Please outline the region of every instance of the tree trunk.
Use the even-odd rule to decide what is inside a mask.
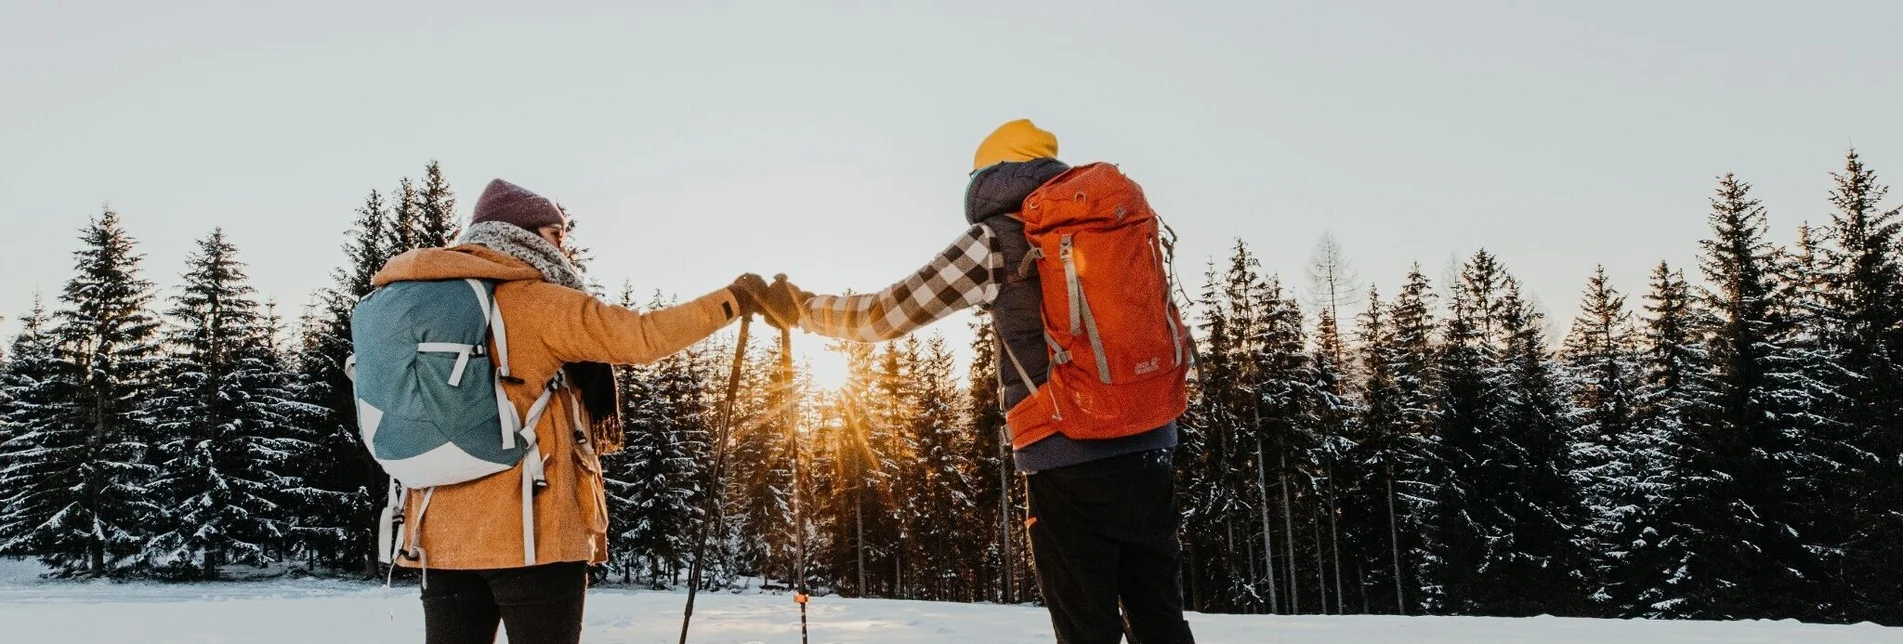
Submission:
[[[1006,604],[1014,603],[1014,591],[1015,564],[1010,515],[1011,499],[1010,475],[1013,465],[1010,441],[1008,431],[1001,431],[1000,436],[1001,459],[1000,466],[1000,514],[1001,576],[1002,585],[1001,592],[1002,602]]]
[[[1283,449],[1279,459],[1281,464],[1278,478],[1283,500],[1285,536],[1285,548],[1288,554],[1290,614],[1299,614],[1299,592],[1296,556],[1293,544],[1293,523],[1292,518],[1293,510],[1287,482],[1286,449]]]
[[[1330,545],[1334,572],[1337,602],[1336,606],[1337,614],[1345,614],[1345,602],[1343,592],[1343,581],[1341,573],[1341,558],[1340,554],[1338,518],[1339,510],[1335,484],[1332,474],[1332,465],[1325,472],[1328,489],[1328,513],[1330,532]]]
[[[1370,601],[1367,592],[1367,573],[1364,565],[1358,561],[1356,564],[1357,578],[1357,585],[1361,603],[1360,614],[1367,614],[1372,612]]]
[[[1182,568],[1182,573],[1188,577],[1186,585],[1188,590],[1187,605],[1192,610],[1202,611],[1206,609],[1202,599],[1200,588],[1201,568],[1200,562],[1194,542],[1185,544],[1185,552],[1188,564]]]
[[[1328,614],[1328,607],[1326,602],[1327,590],[1325,555],[1320,530],[1320,521],[1311,522],[1311,530],[1316,546],[1316,573],[1318,581],[1317,595],[1320,610],[1319,614]]]
[[[1397,615],[1407,615],[1404,596],[1402,571],[1398,538],[1398,521],[1395,511],[1395,500],[1393,468],[1389,463],[1386,467],[1387,507],[1389,516],[1392,560],[1396,598]]]
[[[1229,559],[1233,561],[1233,556],[1238,547],[1234,524],[1226,518],[1223,522],[1225,552],[1229,555]],[[1223,600],[1230,609],[1240,605],[1234,594],[1224,595]],[[1233,562],[1227,568],[1233,569]],[[1249,565],[1254,564],[1250,560]]]
[[[1260,579],[1260,571],[1256,566],[1256,551],[1253,539],[1243,539],[1246,543],[1244,555],[1244,568],[1247,572],[1249,587],[1254,588],[1259,587]],[[1231,540],[1234,540],[1233,529],[1230,534]]]
[[[1256,441],[1256,459],[1258,474],[1258,495],[1260,502],[1261,518],[1263,530],[1263,544],[1265,551],[1264,557],[1266,573],[1269,583],[1269,593],[1270,613],[1279,613],[1277,591],[1277,577],[1273,562],[1274,554],[1272,539],[1272,520],[1270,508],[1270,499],[1266,485],[1266,465],[1261,437],[1258,435]]]
[[[378,536],[376,528],[365,532],[359,532],[360,553],[366,578],[375,579],[379,577],[380,552],[386,545],[377,542]],[[390,478],[382,473],[381,465],[368,468],[367,481],[359,492],[371,490],[386,490],[391,484]],[[359,460],[369,458],[369,451],[353,450],[354,458]],[[354,409],[356,403],[353,399],[348,402],[349,408]]]
[[[86,501],[91,512],[93,521],[93,529],[89,538],[90,576],[96,579],[105,576],[106,569],[104,536],[99,524],[100,492],[97,477],[101,476],[96,467],[88,467],[86,484]],[[104,396],[95,392],[92,412],[94,423],[94,430],[89,440],[91,454],[97,456],[105,443],[108,429],[105,418]]]
[[[856,590],[860,598],[868,596],[865,560],[865,535],[863,517],[863,492],[864,484],[862,476],[859,487],[854,490],[854,515],[856,538],[856,545],[857,585]]]

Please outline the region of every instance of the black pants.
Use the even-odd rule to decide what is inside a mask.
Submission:
[[[1181,545],[1177,535],[1181,517],[1175,499],[1170,450],[1154,450],[1028,475],[1031,518],[1030,533],[1038,580],[1060,644],[1116,644],[1127,634],[1132,644],[1193,644],[1193,637],[1183,615],[1180,579]]]
[[[499,620],[506,628],[510,644],[574,644],[579,643],[587,579],[587,564],[580,562],[566,562],[529,567],[488,570],[430,570],[421,595],[424,611],[427,644],[494,644]]]

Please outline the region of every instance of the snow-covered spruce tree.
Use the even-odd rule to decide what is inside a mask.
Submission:
[[[916,438],[916,470],[907,475],[916,480],[915,560],[920,574],[915,575],[919,598],[937,601],[972,601],[969,584],[983,544],[971,538],[973,471],[965,444],[975,438],[958,426],[963,401],[953,376],[954,359],[942,335],[933,334],[925,343],[912,379],[919,389],[911,431]]]
[[[372,277],[402,247],[397,228],[381,194],[371,191],[358,211],[344,248],[345,264],[333,273],[334,286],[318,292],[301,325],[303,333],[295,352],[296,398],[311,410],[300,424],[313,429],[313,455],[301,460],[299,473],[310,495],[295,521],[294,532],[311,566],[358,572],[366,576],[376,575],[375,517],[384,500],[388,479],[370,456],[359,436],[352,384],[343,368],[352,351],[350,317],[355,304],[373,289]]]
[[[1358,412],[1355,399],[1349,395],[1345,344],[1333,313],[1325,309],[1319,313],[1314,341],[1310,350],[1315,397],[1311,417],[1316,444],[1305,460],[1318,466],[1311,475],[1315,486],[1317,569],[1324,613],[1347,614],[1348,585],[1358,584],[1359,574],[1351,581],[1344,577],[1343,546],[1341,523],[1343,488],[1355,483],[1345,478],[1343,471],[1354,448],[1351,425]]]
[[[1247,380],[1250,376],[1249,337],[1255,321],[1246,283],[1256,279],[1245,245],[1238,239],[1225,271],[1218,271],[1213,261],[1206,271],[1206,283],[1201,297],[1203,341],[1201,404],[1191,410],[1198,431],[1186,432],[1179,447],[1191,461],[1178,466],[1189,501],[1185,503],[1186,531],[1194,537],[1195,566],[1202,574],[1192,584],[1204,611],[1239,612],[1239,597],[1250,600],[1254,595],[1237,589],[1252,580],[1267,585],[1271,596],[1278,586],[1273,555],[1261,556],[1261,565],[1254,563],[1261,553],[1252,531],[1236,529],[1252,522],[1243,492],[1253,487],[1252,462],[1239,462],[1249,454],[1239,443],[1241,436],[1253,428],[1257,416]],[[1270,612],[1281,610],[1273,595],[1267,602]]]
[[[1200,588],[1210,609],[1231,612],[1279,612],[1293,610],[1296,598],[1286,593],[1291,573],[1287,550],[1278,543],[1288,530],[1277,511],[1279,497],[1268,488],[1273,476],[1263,464],[1277,462],[1272,451],[1257,449],[1258,443],[1271,442],[1268,426],[1276,421],[1263,396],[1265,381],[1273,376],[1264,372],[1265,311],[1280,298],[1261,277],[1259,262],[1239,239],[1234,246],[1226,271],[1210,282],[1205,294],[1205,325],[1208,329],[1206,392],[1211,408],[1191,466],[1188,486],[1199,507],[1185,513],[1187,518],[1202,524],[1200,531],[1209,541],[1195,546],[1208,583]]]
[[[626,581],[644,578],[652,589],[669,588],[676,572],[684,568],[693,546],[690,540],[699,512],[698,456],[707,451],[709,418],[701,391],[706,384],[698,368],[699,356],[691,348],[688,353],[672,355],[651,365],[618,367],[626,438],[625,449],[602,459],[609,495],[611,552]],[[655,309],[673,304],[657,294],[648,306]]]
[[[1508,483],[1483,495],[1500,514],[1500,522],[1490,527],[1489,559],[1483,568],[1499,593],[1486,603],[1484,614],[1514,616],[1547,614],[1576,616],[1588,614],[1583,570],[1589,565],[1576,537],[1586,516],[1570,471],[1569,445],[1564,416],[1567,405],[1544,333],[1544,316],[1527,301],[1517,280],[1506,276],[1496,326],[1501,347],[1502,433],[1486,441],[1485,468],[1494,471],[1486,477]]]
[[[5,415],[11,400],[9,388],[4,384],[6,375],[12,367],[10,358],[13,354],[13,346],[0,346],[0,473],[5,471],[8,461],[5,446],[15,429],[5,421]],[[28,315],[31,319],[23,320],[23,330],[10,341],[9,345],[19,344],[22,339],[30,340],[33,332],[41,331],[44,326],[44,312],[43,303],[36,292],[33,305]],[[6,508],[6,495],[0,492],[0,508]],[[6,541],[4,534],[0,532],[0,545]],[[4,519],[0,517],[0,526],[4,526]],[[0,316],[0,321],[4,321],[4,316]],[[0,515],[4,515],[4,510],[0,510]]]
[[[1430,612],[1448,614],[1484,614],[1494,599],[1483,567],[1495,557],[1489,542],[1498,535],[1489,532],[1505,518],[1487,501],[1504,490],[1487,460],[1490,444],[1501,432],[1504,385],[1503,371],[1493,328],[1505,275],[1492,255],[1481,250],[1462,267],[1459,283],[1453,286],[1453,300],[1437,362],[1437,415],[1434,466],[1428,473],[1434,507],[1429,515],[1426,603]]]
[[[601,456],[609,526],[608,544],[609,552],[608,571],[620,573],[623,585],[633,583],[637,573],[645,574],[657,568],[647,552],[637,552],[645,527],[633,512],[639,505],[640,488],[645,482],[647,459],[639,457],[648,451],[644,445],[648,438],[645,417],[656,406],[651,403],[656,397],[650,390],[646,376],[647,369],[640,365],[615,365],[613,369],[624,430],[625,444],[621,452]],[[625,307],[636,307],[632,284],[623,282],[619,304]],[[650,588],[661,589],[666,587],[658,578],[651,580]]]
[[[14,427],[5,421],[5,416],[11,400],[9,388],[5,385],[6,375],[12,367],[9,359],[12,354],[10,347],[0,347],[0,474],[5,471],[9,460],[5,446],[14,434]],[[36,293],[33,307],[28,316],[38,316],[38,320],[23,320],[23,322],[31,321],[33,328],[25,329],[8,344],[18,344],[21,339],[30,339],[30,333],[44,326],[44,318],[43,304]],[[7,540],[4,534],[4,510],[7,501],[5,493],[0,493],[0,544],[4,544]]]
[[[834,572],[837,589],[845,596],[866,597],[873,593],[879,580],[871,566],[876,565],[877,547],[869,533],[882,516],[882,461],[871,445],[873,426],[870,400],[876,379],[874,346],[869,344],[836,341],[827,349],[844,355],[848,374],[843,387],[830,399],[817,445],[815,479],[820,487],[814,498],[814,515],[823,518],[833,529],[813,559],[819,565]]]
[[[645,367],[634,365],[614,365],[626,444],[621,452],[601,457],[609,526],[608,544],[609,560],[606,565],[610,575],[618,571],[623,585],[635,583],[637,575],[647,580],[650,589],[666,589],[666,583],[657,576],[648,577],[662,566],[652,558],[652,551],[642,547],[649,543],[649,524],[635,513],[642,500],[645,470],[650,463],[644,456],[648,452],[645,422],[655,397],[648,386]],[[628,294],[624,288],[624,306]]]
[[[1347,426],[1353,446],[1341,460],[1336,474],[1343,488],[1340,498],[1344,564],[1355,581],[1347,590],[1350,604],[1360,613],[1394,614],[1404,610],[1401,585],[1394,576],[1400,566],[1398,489],[1395,484],[1401,412],[1392,369],[1393,339],[1386,308],[1376,289],[1371,287],[1367,295],[1368,307],[1357,319],[1353,355],[1361,377],[1352,386],[1352,415]]]
[[[388,222],[388,249],[391,256],[421,247],[422,229],[421,196],[411,179],[405,177],[400,180],[397,188],[390,195]]]
[[[976,579],[981,589],[979,600],[1014,604],[1017,594],[1011,580],[1018,572],[1015,560],[1020,553],[1014,538],[1011,492],[1023,486],[1014,485],[1014,466],[999,388],[1000,351],[996,334],[987,313],[980,313],[971,324],[973,358],[967,369],[967,390],[963,432],[967,433],[965,459],[971,466],[972,522],[990,522],[989,539],[978,556]]]
[[[906,599],[921,599],[925,573],[925,522],[926,493],[920,473],[924,468],[922,438],[916,418],[928,394],[922,346],[916,336],[889,343],[882,364],[896,369],[880,373],[890,391],[897,393],[887,414],[894,430],[884,448],[894,466],[889,484],[896,510],[894,517],[898,537],[892,544],[893,583],[896,597]]]
[[[1400,528],[1395,562],[1398,599],[1405,604],[1404,614],[1423,614],[1438,593],[1436,582],[1427,576],[1427,567],[1439,557],[1429,550],[1427,534],[1431,531],[1437,496],[1436,473],[1442,469],[1437,443],[1441,411],[1435,402],[1445,386],[1437,359],[1442,349],[1435,344],[1434,290],[1418,265],[1414,265],[1406,277],[1389,314],[1392,332],[1388,367],[1393,379],[1396,416],[1391,457],[1394,465]]]
[[[415,221],[412,240],[416,247],[426,248],[448,246],[461,232],[455,216],[455,196],[444,176],[439,162],[431,160],[425,169],[423,184],[415,199]]]
[[[10,341],[8,360],[0,371],[0,556],[37,556],[52,536],[38,529],[72,501],[63,489],[45,485],[48,476],[62,474],[58,468],[84,457],[72,452],[83,451],[90,426],[85,420],[85,410],[80,402],[76,369],[58,353],[58,341],[41,300],[36,296],[32,310],[21,320],[23,330]]]
[[[1843,547],[1853,529],[1838,513],[1854,504],[1855,493],[1849,491],[1861,456],[1850,443],[1845,417],[1857,405],[1842,394],[1860,377],[1845,368],[1848,361],[1832,338],[1843,327],[1841,312],[1829,303],[1827,256],[1820,231],[1806,224],[1800,226],[1797,247],[1779,252],[1773,315],[1785,321],[1785,333],[1778,346],[1780,400],[1795,412],[1788,418],[1791,452],[1782,455],[1792,476],[1787,480],[1791,497],[1809,500],[1795,506],[1790,521],[1798,528],[1805,550],[1813,557],[1811,578],[1802,586],[1807,594],[1799,600],[1807,619],[1841,621],[1847,603],[1843,594],[1826,588],[1844,585],[1842,565]]]
[[[726,480],[730,519],[737,522],[740,536],[735,553],[735,573],[759,577],[777,585],[786,584],[792,548],[791,467],[783,405],[794,403],[779,374],[778,342],[770,339],[764,351],[749,351],[743,373],[727,465]]]
[[[902,502],[893,491],[901,459],[892,450],[899,428],[888,423],[896,411],[889,397],[901,392],[894,370],[903,368],[891,345],[883,346],[836,341],[830,349],[844,354],[849,378],[832,401],[827,436],[820,441],[826,454],[825,489],[814,506],[836,521],[827,561],[840,572],[842,591],[861,597],[895,597],[899,507]]]
[[[107,210],[81,230],[82,248],[76,252],[76,273],[63,289],[53,331],[60,360],[74,381],[68,402],[76,413],[50,412],[30,464],[14,473],[23,486],[20,507],[12,511],[30,527],[15,536],[20,546],[38,555],[57,575],[97,577],[129,571],[149,535],[151,519],[159,513],[153,486],[156,470],[147,451],[151,425],[141,413],[159,348],[155,338],[158,322],[148,308],[154,287],[141,277],[133,242],[115,212]]]
[[[736,348],[732,336],[716,336],[698,344],[690,354],[694,358],[691,367],[702,383],[697,403],[704,412],[705,438],[700,445],[689,443],[687,447],[695,449],[691,503],[697,518],[692,532],[682,535],[688,548],[704,545],[702,590],[731,587],[742,575],[740,549],[744,526],[733,498],[740,486],[735,485],[736,446],[731,432],[725,445],[726,459],[720,480],[716,483],[714,469],[715,451],[720,448],[719,409],[726,403],[725,388]],[[755,412],[745,375],[756,370],[743,365],[740,395],[734,403],[733,431],[737,431]],[[692,556],[690,549],[682,560],[682,581]]]
[[[352,298],[359,298],[373,290],[373,276],[392,257],[400,252],[399,241],[389,208],[382,194],[372,189],[357,209],[349,240],[343,248],[346,260],[346,265],[333,271],[333,279],[336,291]]]
[[[1198,302],[1199,356],[1192,400],[1180,423],[1179,446],[1174,457],[1184,516],[1185,578],[1186,606],[1198,611],[1228,610],[1228,587],[1234,577],[1229,558],[1243,546],[1229,547],[1234,526],[1223,517],[1234,513],[1236,489],[1225,485],[1221,474],[1231,471],[1227,460],[1234,451],[1233,440],[1238,423],[1233,404],[1240,391],[1239,344],[1222,291],[1222,281],[1212,262],[1205,272],[1205,283]],[[1265,559],[1265,566],[1273,566],[1273,559]]]
[[[1517,284],[1491,254],[1481,250],[1463,266],[1440,363],[1441,388],[1436,501],[1430,537],[1432,579],[1439,583],[1439,610],[1453,614],[1525,616],[1544,613],[1577,614],[1581,611],[1578,552],[1572,538],[1580,510],[1566,472],[1566,441],[1560,416],[1563,405],[1543,335],[1541,316],[1525,301]]]
[[[271,342],[275,333],[229,241],[220,229],[199,241],[178,294],[172,298],[166,337],[169,352],[160,370],[161,380],[147,403],[153,423],[159,478],[154,488],[165,511],[150,525],[154,533],[143,557],[159,573],[190,578],[216,578],[222,565],[264,565],[286,552],[302,483],[293,471],[293,459],[308,458],[313,450],[294,423],[307,415],[288,390],[291,379]]]
[[[1682,272],[1661,261],[1652,273],[1646,298],[1640,349],[1643,381],[1636,403],[1640,431],[1631,456],[1636,463],[1644,463],[1647,475],[1634,480],[1645,499],[1633,521],[1639,527],[1626,543],[1629,548],[1606,577],[1628,588],[1629,605],[1619,605],[1617,592],[1608,607],[1624,618],[1657,618],[1678,616],[1684,605],[1677,587],[1688,580],[1685,565],[1699,527],[1684,522],[1696,514],[1685,510],[1701,505],[1703,500],[1686,497],[1692,487],[1679,484],[1685,473],[1681,464],[1683,443],[1700,424],[1710,419],[1710,366],[1703,340],[1704,330],[1710,326]]]
[[[1360,481],[1349,454],[1355,446],[1350,427],[1358,413],[1359,399],[1349,390],[1355,367],[1342,327],[1361,295],[1359,279],[1334,235],[1323,234],[1311,256],[1308,268],[1309,288],[1308,297],[1316,312],[1314,339],[1310,354],[1314,356],[1316,380],[1327,398],[1317,417],[1321,450],[1309,458],[1322,465],[1318,479],[1321,526],[1317,526],[1326,538],[1322,567],[1333,583],[1329,584],[1334,613],[1346,613],[1351,594],[1358,594],[1365,575],[1356,573],[1350,563],[1343,561],[1354,556],[1343,552],[1355,548],[1344,540],[1342,521],[1344,499]]]
[[[1278,278],[1271,278],[1257,294],[1257,318],[1251,339],[1251,368],[1246,379],[1256,407],[1244,449],[1251,450],[1254,516],[1264,534],[1280,528],[1280,546],[1288,564],[1283,567],[1288,612],[1324,612],[1327,592],[1314,554],[1322,550],[1313,522],[1318,518],[1318,487],[1313,477],[1320,469],[1310,458],[1321,452],[1321,413],[1333,414],[1334,399],[1321,389],[1307,345],[1299,305],[1287,296]]]
[[[1657,463],[1644,456],[1649,446],[1638,413],[1641,378],[1637,333],[1623,296],[1610,285],[1601,266],[1585,286],[1578,314],[1560,352],[1565,388],[1572,398],[1567,418],[1573,438],[1571,453],[1572,475],[1588,510],[1581,536],[1592,564],[1587,580],[1597,615],[1623,616],[1629,613],[1644,582],[1635,578],[1624,567],[1633,547],[1646,541],[1640,532],[1649,528],[1641,511],[1650,505],[1646,488]]]
[[[1807,412],[1792,401],[1803,394],[1789,387],[1796,370],[1780,343],[1792,335],[1777,298],[1777,253],[1765,239],[1765,211],[1749,192],[1750,185],[1726,174],[1712,200],[1712,238],[1702,242],[1701,268],[1709,285],[1699,293],[1700,307],[1712,317],[1706,346],[1710,361],[1710,389],[1700,407],[1710,414],[1689,425],[1679,441],[1675,499],[1664,521],[1683,531],[1684,543],[1673,548],[1684,554],[1660,604],[1670,616],[1709,619],[1795,617],[1813,612],[1803,605],[1810,580],[1816,579],[1815,556],[1804,548],[1799,498],[1793,498],[1792,458],[1797,454],[1798,415]]]
[[[879,558],[879,583],[886,584],[888,597],[910,599],[910,571],[917,502],[913,495],[917,483],[911,478],[916,466],[917,444],[910,422],[918,395],[918,389],[914,380],[918,361],[917,344],[909,338],[884,343],[878,355],[876,377],[871,400],[872,415],[876,422],[869,442],[882,461],[881,488],[886,498],[887,517],[878,522],[882,529],[873,541],[883,556]]]
[[[1846,377],[1838,378],[1841,405],[1831,415],[1837,423],[1833,455],[1842,466],[1828,477],[1824,486],[1827,493],[1820,544],[1842,562],[1825,568],[1834,583],[1850,590],[1836,618],[1903,625],[1903,595],[1890,572],[1903,567],[1903,516],[1894,511],[1903,505],[1903,267],[1897,256],[1903,225],[1898,209],[1881,207],[1888,190],[1853,149],[1847,153],[1843,170],[1835,174],[1830,199],[1835,209],[1817,252],[1818,302],[1827,313],[1825,327],[1817,330],[1828,356],[1834,358]]]

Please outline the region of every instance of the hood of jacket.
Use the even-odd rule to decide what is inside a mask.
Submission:
[[[373,285],[379,287],[398,281],[416,281],[472,278],[501,281],[542,280],[543,276],[538,270],[521,261],[502,252],[478,245],[466,244],[447,248],[425,248],[408,251],[390,260],[373,278]]]
[[[1054,158],[1047,157],[1028,161],[999,163],[980,170],[972,178],[967,191],[965,209],[968,223],[976,224],[995,216],[1020,212],[1024,199],[1045,183],[1067,170],[1069,166]]]

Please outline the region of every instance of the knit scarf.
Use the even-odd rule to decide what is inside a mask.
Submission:
[[[467,227],[454,243],[479,245],[508,255],[525,263],[538,270],[548,282],[579,290],[586,290],[578,271],[563,252],[536,233],[512,224],[496,221],[487,221],[473,224]]]
[[[510,223],[488,221],[469,225],[458,238],[456,244],[470,244],[482,246],[522,261],[538,271],[545,281],[585,292],[586,288],[577,269],[563,252],[537,234]],[[619,388],[616,383],[614,369],[609,365],[596,362],[577,362],[564,365],[568,380],[579,392],[591,425],[588,432],[592,445],[598,453],[609,454],[620,450],[624,441],[624,430],[620,417]]]

